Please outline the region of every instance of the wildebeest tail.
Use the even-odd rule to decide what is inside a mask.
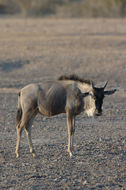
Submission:
[[[22,117],[22,110],[20,101],[20,97],[21,95],[19,91],[18,98],[18,108],[16,118],[16,123],[18,124],[20,121]]]

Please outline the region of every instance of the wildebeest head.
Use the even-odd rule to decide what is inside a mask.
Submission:
[[[96,109],[95,110],[95,115],[100,116],[102,113],[102,108],[103,102],[105,95],[113,95],[111,94],[115,93],[116,89],[111,90],[107,91],[105,91],[105,88],[107,85],[108,81],[107,81],[104,86],[105,87],[100,88],[95,87],[92,83],[92,86],[94,90],[94,96]]]
[[[108,82],[107,81],[105,85],[104,86],[104,87],[100,88],[95,87],[93,83],[92,84],[92,88],[93,90],[87,98],[85,98],[85,112],[86,112],[88,116],[92,116],[94,115],[98,116],[102,115],[102,108],[103,102],[105,95],[110,95],[114,93],[115,93],[116,89],[108,91],[105,91],[105,88],[106,87]]]

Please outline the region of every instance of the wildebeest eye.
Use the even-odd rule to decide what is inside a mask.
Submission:
[[[95,95],[93,96],[92,96],[95,101],[97,99]]]

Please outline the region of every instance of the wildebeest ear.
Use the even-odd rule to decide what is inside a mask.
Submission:
[[[116,92],[116,89],[115,89],[108,91],[104,91],[104,95],[111,95]]]

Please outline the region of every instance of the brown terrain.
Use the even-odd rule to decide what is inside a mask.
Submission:
[[[19,19],[0,18],[0,23],[0,189],[23,190],[57,190],[65,189],[74,190],[80,189],[89,190],[125,190],[126,188],[126,19]],[[83,113],[76,117],[75,146],[74,155],[71,159],[67,151],[67,137],[66,118],[64,114],[59,115],[51,118],[45,118],[39,115],[35,119],[32,129],[32,137],[38,158],[33,158],[29,151],[27,140],[23,132],[20,156],[17,160],[15,155],[16,135],[16,124],[15,120],[17,107],[17,94],[20,88],[30,83],[39,82],[48,79],[55,79],[63,74],[75,73],[84,78],[93,80],[97,86],[102,86],[108,79],[109,83],[106,89],[110,89],[117,88],[118,90],[115,94],[104,99],[103,111],[103,115],[99,117],[89,118]]]

